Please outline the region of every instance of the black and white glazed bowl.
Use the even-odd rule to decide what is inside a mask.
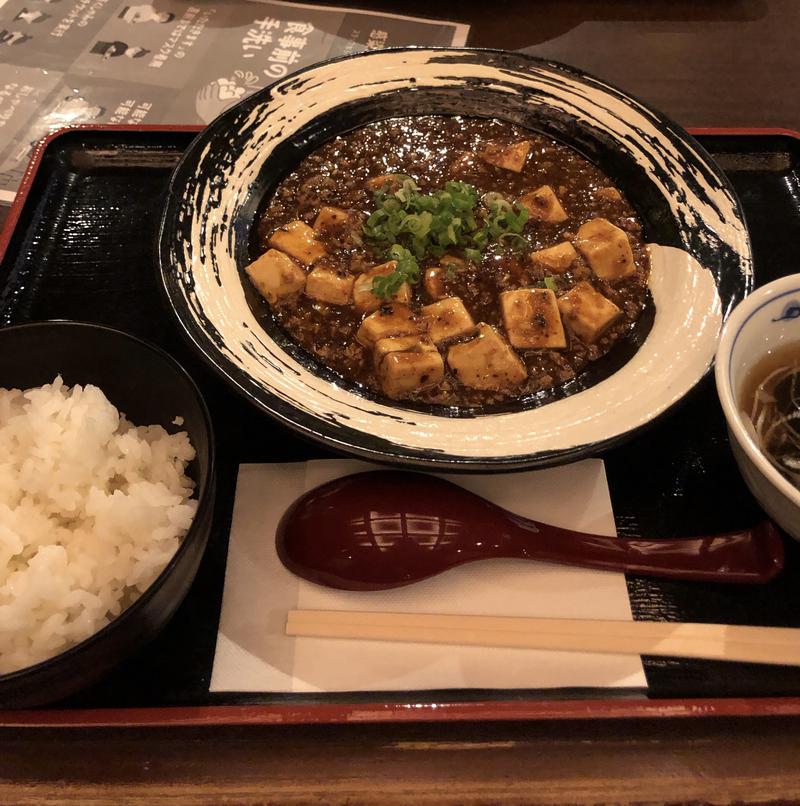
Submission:
[[[575,69],[519,54],[482,50],[403,49],[368,53],[315,65],[277,82],[222,114],[194,141],[173,174],[159,236],[158,255],[167,300],[190,341],[231,384],[260,408],[306,435],[362,457],[414,465],[478,470],[509,469],[558,463],[595,453],[651,422],[685,396],[709,370],[727,312],[751,290],[751,250],[740,206],[731,185],[698,143],[669,120],[623,92]],[[251,232],[262,201],[306,155],[333,137],[381,118],[427,114],[495,117],[541,132],[576,149],[599,167],[624,192],[639,214],[651,255],[651,305],[629,338],[567,388],[513,409],[455,417],[450,409],[410,406],[372,396],[323,367],[265,318],[263,304],[243,278],[243,267],[258,255],[250,253]]]

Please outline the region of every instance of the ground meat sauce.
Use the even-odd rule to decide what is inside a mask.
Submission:
[[[474,331],[436,345],[444,360],[444,377],[434,385],[390,396],[448,406],[480,406],[523,398],[573,379],[590,362],[604,355],[629,331],[643,309],[647,295],[648,255],[635,211],[604,174],[576,152],[543,136],[499,120],[431,116],[380,121],[332,140],[307,157],[281,182],[259,218],[256,241],[259,252],[268,250],[271,235],[297,219],[311,226],[324,205],[347,211],[347,223],[316,233],[327,254],[324,264],[342,275],[357,275],[387,261],[387,255],[366,242],[361,225],[375,208],[374,191],[366,186],[369,179],[388,174],[411,175],[422,193],[433,193],[451,179],[473,184],[480,195],[495,191],[512,201],[545,185],[552,189],[568,217],[557,223],[529,220],[521,233],[527,243],[522,249],[518,238],[513,249],[498,243],[486,248],[479,266],[468,261],[454,269],[438,272],[439,297],[459,297],[476,324],[487,323],[507,340],[499,296],[502,292],[526,288],[544,288],[546,283],[559,298],[580,283],[587,283],[620,309],[617,319],[591,342],[566,324],[566,349],[514,349],[527,370],[527,379],[504,388],[480,389],[460,383],[447,361],[450,346],[474,338]],[[292,339],[346,379],[385,395],[371,348],[361,344],[355,337],[365,316],[351,304],[326,304],[304,294],[300,275],[300,289],[270,301],[275,319]],[[579,247],[571,267],[560,274],[531,260],[530,253],[565,242],[575,244],[579,227],[593,219],[604,219],[625,232],[636,269],[617,280],[605,281],[595,273]],[[531,146],[520,172],[487,162],[487,155],[524,140]],[[423,281],[413,287],[409,306],[414,312],[434,301]],[[421,274],[440,265],[439,258],[420,260]],[[450,255],[459,256],[459,250],[447,250]],[[391,311],[391,302],[380,308]]]

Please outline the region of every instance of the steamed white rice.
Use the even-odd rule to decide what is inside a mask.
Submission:
[[[185,431],[171,436],[160,426],[135,427],[127,421],[95,385],[67,387],[58,376],[52,384],[25,391],[0,389],[0,675],[45,660],[93,634],[115,617],[147,588],[174,555],[195,514],[197,502],[191,499],[194,484],[183,471],[196,454]]]

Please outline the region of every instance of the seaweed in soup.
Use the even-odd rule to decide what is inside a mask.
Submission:
[[[746,382],[742,405],[745,414],[750,418],[757,443],[769,460],[787,479],[800,489],[800,345],[793,344],[776,351],[757,364]]]

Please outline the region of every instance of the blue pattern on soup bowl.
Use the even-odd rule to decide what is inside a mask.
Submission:
[[[732,450],[745,482],[766,512],[791,536],[800,540],[800,492],[766,457],[758,445],[750,418],[741,406],[744,390],[753,370],[767,357],[794,343],[800,355],[800,273],[778,279],[758,289],[735,308],[723,329],[717,353],[715,372],[717,390],[727,422]]]
[[[800,317],[800,300],[793,299],[784,306],[783,311],[780,316],[776,317],[771,321],[777,322],[789,319],[795,319]]]

